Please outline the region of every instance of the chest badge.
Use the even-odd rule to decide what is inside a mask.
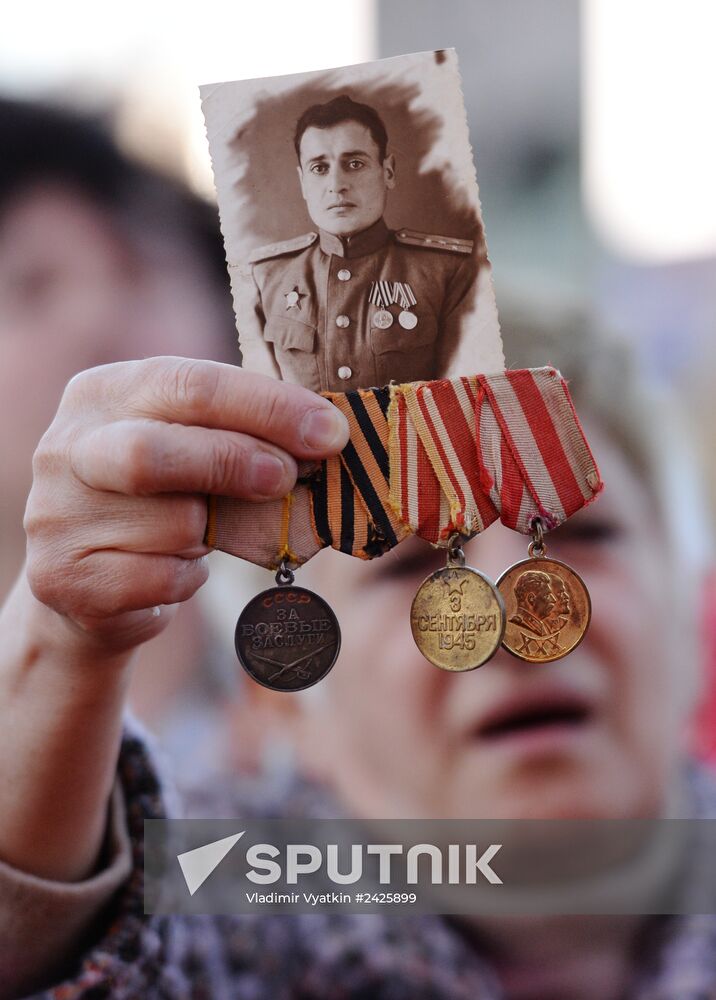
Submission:
[[[292,290],[284,294],[286,301],[286,309],[297,308],[300,312],[301,308],[301,300],[306,297],[306,293],[300,292],[297,286],[294,286]]]

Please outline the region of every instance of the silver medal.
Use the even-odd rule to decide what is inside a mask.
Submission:
[[[373,326],[379,329],[387,329],[393,324],[394,320],[392,313],[385,309],[381,309],[374,314],[372,320]]]
[[[411,312],[407,310],[403,310],[399,315],[398,320],[401,327],[407,330],[411,330],[415,328],[418,322],[418,318]]]

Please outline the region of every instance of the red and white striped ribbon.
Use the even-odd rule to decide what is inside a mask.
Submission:
[[[418,521],[430,526],[426,535],[422,528],[415,532],[435,543],[444,542],[456,531],[469,536],[483,530],[499,516],[492,500],[483,492],[476,443],[476,408],[478,389],[476,378],[463,378],[400,386],[397,393],[405,403],[404,419],[415,428],[413,447],[417,450],[417,442],[422,448],[417,457],[426,456],[441,491],[440,508],[436,503],[433,490],[424,492],[422,478],[412,488],[407,483],[407,492],[416,496],[418,503]],[[443,499],[447,502],[447,511],[441,514],[444,510]],[[399,459],[390,465],[402,465]],[[418,470],[417,461],[412,464]]]
[[[427,540],[437,543],[445,532],[449,533],[450,513],[448,501],[409,413],[403,387],[394,387],[389,414],[390,502],[393,509],[410,531]]]
[[[539,514],[547,528],[554,528],[592,500],[602,488],[599,472],[576,415],[564,380],[553,367],[392,386],[388,411],[389,503],[399,522],[430,543],[445,546],[455,530],[467,536],[483,530],[499,516],[505,525],[525,534],[532,532],[532,519]],[[207,539],[211,545],[261,565],[276,566],[283,557],[302,563],[327,543],[319,535],[307,486],[297,486],[292,503],[253,504],[227,498],[212,498]]]
[[[489,405],[491,416],[482,406],[480,416],[480,435],[482,460],[494,484],[490,495],[498,505],[503,523],[523,533],[530,533],[532,519],[539,514],[547,528],[554,528],[590,501],[601,488],[599,472],[574,410],[565,382],[555,368],[546,368],[509,371],[495,375],[480,375],[478,379]],[[500,453],[493,447],[485,448],[485,440],[495,440],[494,419],[500,431]]]

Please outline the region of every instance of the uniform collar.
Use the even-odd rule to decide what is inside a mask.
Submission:
[[[391,233],[381,217],[379,220],[367,229],[348,237],[339,237],[320,229],[320,246],[324,253],[347,258],[357,258],[375,252],[387,244]]]

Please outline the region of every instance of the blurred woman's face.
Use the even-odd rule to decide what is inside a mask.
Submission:
[[[342,656],[303,718],[302,730],[308,766],[334,786],[353,813],[378,817],[632,817],[659,812],[677,760],[684,699],[677,695],[680,664],[674,654],[680,626],[667,558],[658,542],[651,500],[619,451],[594,429],[587,428],[607,487],[600,498],[547,538],[549,554],[572,565],[585,579],[593,601],[592,625],[580,647],[565,659],[544,665],[525,664],[503,651],[477,671],[456,675],[443,672],[424,660],[412,640],[409,623],[410,601],[423,578],[444,561],[427,544],[413,538],[382,558],[366,564],[329,552],[299,573],[299,582],[322,591],[335,608],[343,631]],[[526,556],[527,539],[496,524],[466,546],[467,562],[496,579],[506,567]]]
[[[62,187],[37,185],[19,196],[0,215],[0,344],[3,362],[0,368],[0,447],[4,468],[0,531],[3,541],[0,565],[0,592],[19,567],[24,549],[22,514],[31,479],[31,457],[38,440],[50,422],[67,381],[79,370],[114,361],[165,354],[205,357],[223,357],[227,304],[219,299],[193,249],[147,227],[130,240],[105,215],[82,196]]]

